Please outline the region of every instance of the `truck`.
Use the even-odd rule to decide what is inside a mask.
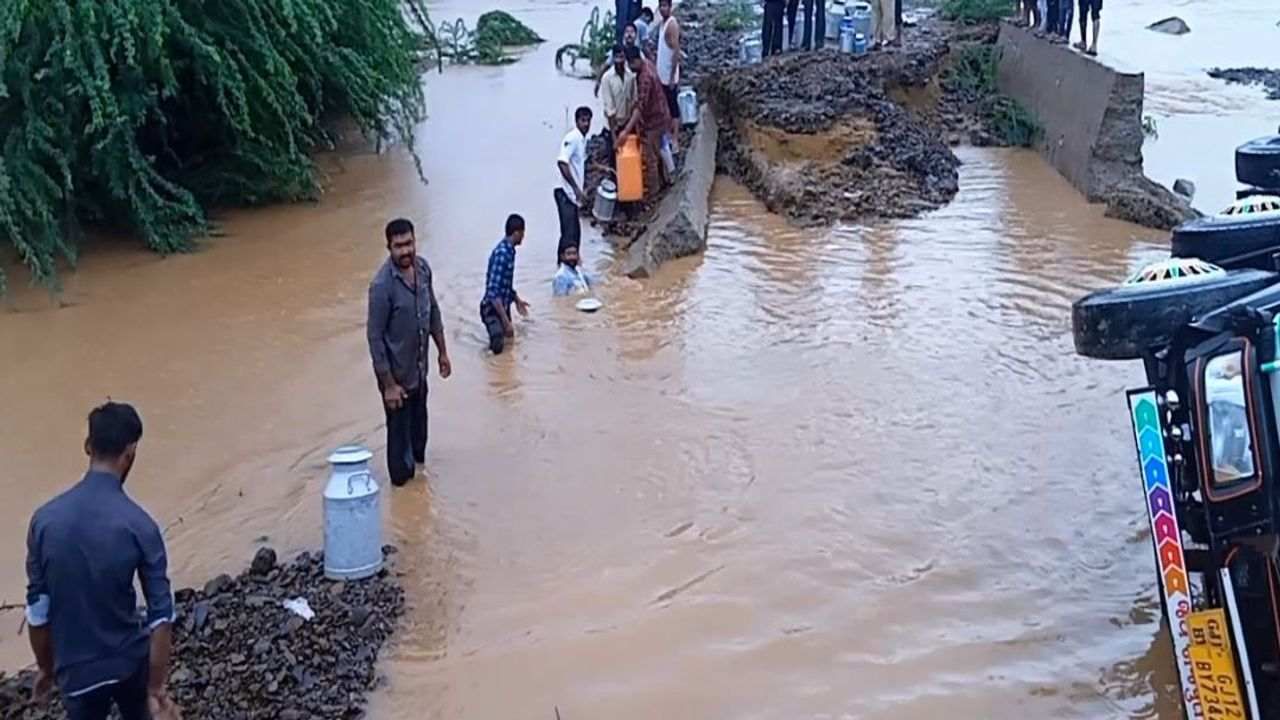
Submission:
[[[1231,718],[1269,720],[1280,718],[1280,134],[1247,142],[1236,151],[1237,178],[1245,185],[1231,206],[1219,214],[1190,221],[1172,231],[1170,257],[1139,269],[1118,286],[1087,294],[1072,305],[1073,338],[1077,354],[1094,359],[1142,361],[1147,384],[1126,391],[1126,405],[1138,464],[1140,489],[1149,522],[1158,591],[1173,650],[1185,718],[1192,720]]]

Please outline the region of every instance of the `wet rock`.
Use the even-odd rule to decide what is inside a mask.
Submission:
[[[170,692],[187,720],[354,718],[363,716],[364,697],[378,683],[374,664],[404,607],[403,592],[390,577],[346,584],[342,599],[328,592],[332,584],[324,579],[321,560],[311,555],[282,566],[269,580],[249,571],[237,578],[221,577],[209,582],[203,594],[184,589],[174,593],[180,617],[191,619],[175,625],[173,667],[170,677]],[[56,697],[48,708],[29,705],[33,672],[10,676],[0,674],[0,717],[4,720],[64,720],[66,716]],[[275,603],[250,605],[249,598],[261,595],[276,597],[307,597],[317,617],[306,623],[306,630],[276,636],[278,630],[299,618]],[[369,612],[360,625],[352,624],[348,602]]]
[[[1190,28],[1185,21],[1178,17],[1174,16],[1156,22],[1148,26],[1147,29],[1154,31],[1172,35],[1183,35],[1191,32]]]
[[[1192,181],[1184,179],[1177,179],[1173,185],[1173,192],[1178,195],[1183,197],[1189,200],[1193,200],[1196,190],[1196,186]]]
[[[207,621],[210,613],[210,604],[206,601],[201,601],[194,604],[190,615],[193,619],[193,629],[198,630],[203,628]]]
[[[251,575],[258,576],[265,576],[276,567],[277,561],[276,552],[271,548],[265,547],[258,550],[253,559],[250,569]]]
[[[1095,201],[1105,201],[1107,205],[1106,216],[1131,222],[1148,227],[1169,230],[1189,219],[1199,216],[1198,212],[1191,208],[1186,198],[1176,195],[1166,188],[1142,176],[1141,178],[1130,178],[1123,183],[1114,187],[1102,197],[1090,198]]]
[[[204,587],[204,596],[209,597],[219,595],[231,589],[234,583],[231,577],[225,574],[221,574],[207,582]]]
[[[1280,69],[1248,67],[1244,68],[1213,68],[1207,74],[1211,77],[1235,84],[1258,85],[1263,86],[1269,100],[1280,100]]]

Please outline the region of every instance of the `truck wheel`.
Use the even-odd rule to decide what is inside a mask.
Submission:
[[[1077,354],[1091,358],[1125,360],[1140,359],[1146,351],[1168,344],[1179,329],[1199,316],[1270,285],[1280,279],[1275,273],[1252,269],[1228,271],[1196,259],[1171,258],[1144,269],[1120,286],[1095,292],[1075,302],[1072,307],[1073,338]]]
[[[1267,189],[1280,188],[1280,134],[1255,139],[1238,147],[1235,154],[1237,180],[1241,183]]]

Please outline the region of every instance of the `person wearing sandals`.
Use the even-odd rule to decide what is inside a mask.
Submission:
[[[1100,16],[1102,8],[1103,0],[1079,0],[1079,21],[1081,40],[1075,47],[1089,56],[1096,56],[1100,22]],[[1091,14],[1092,18],[1092,44],[1086,46],[1088,31],[1088,22]]]

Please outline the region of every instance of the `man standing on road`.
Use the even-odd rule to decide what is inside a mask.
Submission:
[[[592,115],[590,108],[583,106],[575,110],[575,127],[567,133],[562,142],[557,161],[561,184],[553,192],[559,218],[560,234],[557,255],[567,246],[579,247],[581,243],[581,228],[580,209],[586,201],[584,189],[586,150],[586,139],[590,130]]]
[[[27,617],[29,637],[39,670],[34,695],[45,699],[57,682],[69,720],[106,720],[114,703],[123,720],[148,720],[176,713],[167,691],[175,606],[167,573],[167,555],[162,533],[153,519],[124,492],[124,484],[134,466],[143,423],[132,406],[110,401],[90,412],[85,450],[91,461],[81,482],[39,508],[32,517],[27,540]],[[146,599],[145,621],[140,617],[134,590],[135,576]]]
[[[1075,47],[1089,56],[1096,56],[1100,27],[1100,14],[1102,10],[1103,0],[1079,0],[1079,23],[1081,35],[1081,40]],[[1091,14],[1093,23],[1092,34],[1092,44],[1086,46],[1088,30],[1088,21]],[[1065,3],[1070,0],[1061,0]]]
[[[440,311],[434,295],[431,269],[425,259],[417,255],[414,226],[408,219],[395,219],[386,225],[385,234],[389,258],[374,276],[369,288],[367,338],[373,367],[382,396],[386,418],[388,471],[392,485],[401,486],[414,476],[417,465],[424,464],[428,436],[427,388],[428,338],[434,340],[438,354],[438,368],[442,379],[451,376],[451,368]]]
[[[670,115],[669,123],[672,151],[678,153],[679,141],[680,115],[677,98],[682,63],[681,40],[681,29],[678,21],[674,15],[672,0],[659,0],[659,13],[661,17],[660,32],[657,42],[657,69]]]
[[[652,64],[642,57],[636,48],[626,48],[626,54],[629,66],[636,75],[636,104],[631,116],[619,137],[618,142],[620,146],[631,133],[639,133],[643,150],[644,193],[647,201],[651,201],[666,184],[665,171],[659,156],[662,136],[668,130],[670,121],[669,112],[661,84]]]
[[[514,337],[514,327],[510,311],[513,303],[522,317],[528,317],[529,305],[519,297],[513,286],[516,249],[523,241],[525,230],[525,221],[519,214],[511,214],[505,223],[505,234],[491,253],[488,262],[485,293],[480,306],[480,316],[488,334],[491,352],[501,355],[508,340]]]
[[[783,22],[785,7],[785,0],[764,0],[764,10],[762,28],[762,56],[766,57],[781,53],[782,45]]]

